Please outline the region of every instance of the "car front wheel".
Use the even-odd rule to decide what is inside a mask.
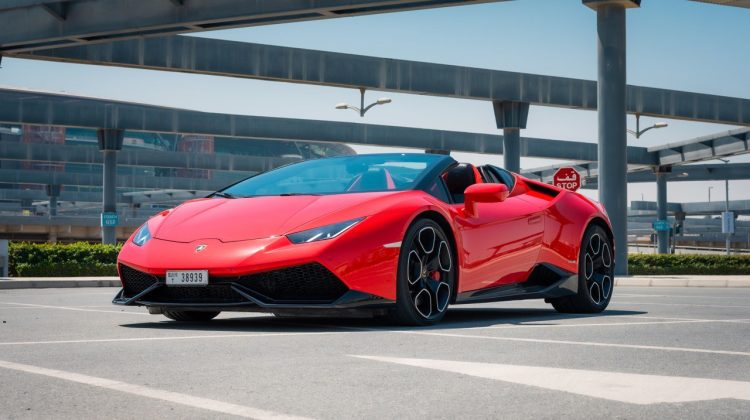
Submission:
[[[455,285],[456,271],[453,248],[450,241],[440,225],[430,219],[422,219],[415,222],[408,230],[402,242],[399,260],[397,280],[397,302],[395,310],[391,313],[391,317],[395,322],[406,325],[430,325],[442,320],[450,302]]]

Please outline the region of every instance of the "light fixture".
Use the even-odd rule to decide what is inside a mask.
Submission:
[[[360,117],[364,117],[365,113],[373,107],[379,105],[384,105],[392,102],[391,98],[383,97],[378,99],[374,102],[366,106],[364,105],[366,88],[360,88],[361,98],[361,103],[360,107],[356,107],[348,104],[349,103],[340,103],[335,106],[335,109],[350,109],[360,114]]]

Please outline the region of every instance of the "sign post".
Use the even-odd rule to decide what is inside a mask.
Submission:
[[[577,191],[581,186],[581,176],[574,168],[570,167],[562,167],[556,171],[553,177],[553,184],[557,187],[572,191]]]

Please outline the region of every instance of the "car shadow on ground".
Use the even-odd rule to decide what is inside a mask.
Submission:
[[[424,327],[405,327],[394,324],[387,319],[377,318],[317,317],[276,317],[271,314],[254,314],[250,316],[239,313],[229,313],[232,317],[215,319],[207,322],[178,322],[169,320],[160,315],[155,315],[153,322],[128,323],[120,325],[125,328],[246,333],[282,333],[299,332],[362,331],[437,330],[467,329],[483,327],[521,326],[530,324],[537,325],[559,325],[571,320],[590,318],[604,320],[611,317],[624,317],[647,314],[645,311],[619,310],[608,310],[598,314],[561,314],[552,309],[536,308],[451,308],[441,322],[436,325]]]

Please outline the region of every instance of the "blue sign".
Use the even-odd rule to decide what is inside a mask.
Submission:
[[[657,231],[669,231],[671,230],[671,226],[668,220],[657,220],[652,223],[653,228]]]
[[[101,227],[114,227],[118,226],[119,222],[119,217],[118,213],[114,212],[107,212],[101,214]]]

